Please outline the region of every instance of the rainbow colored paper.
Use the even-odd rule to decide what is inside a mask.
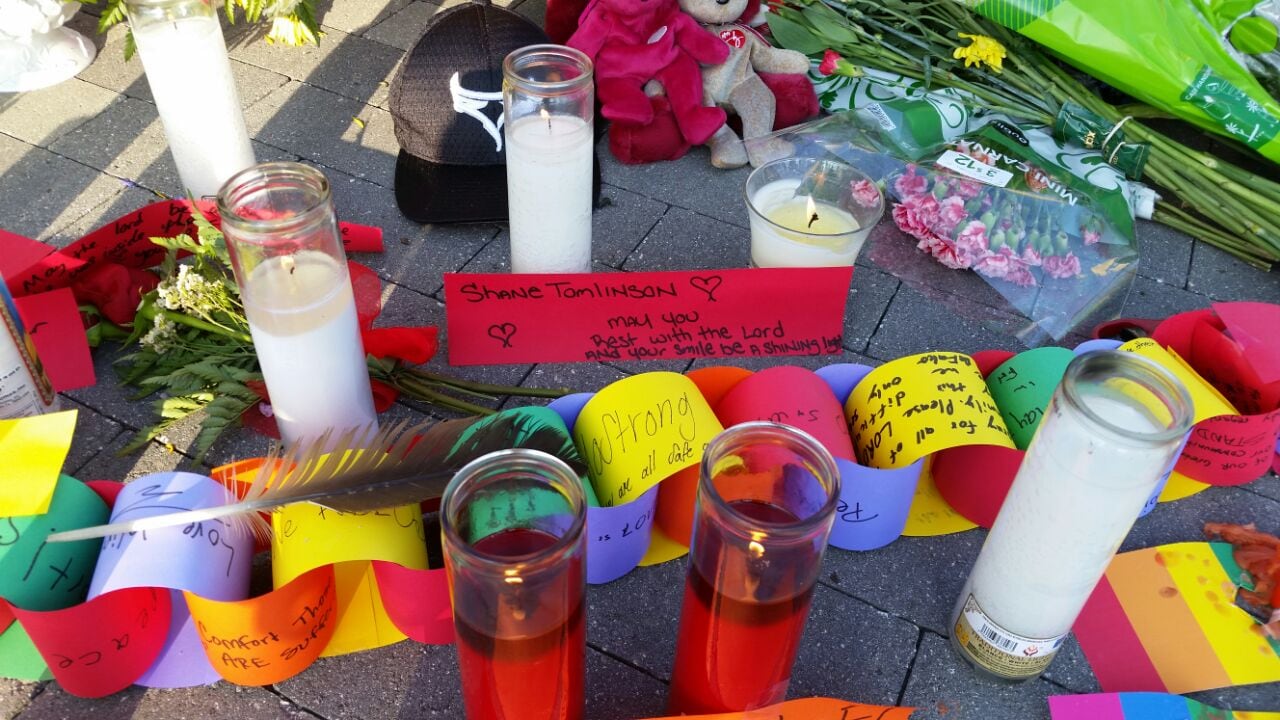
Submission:
[[[1128,552],[1115,557],[1073,629],[1104,691],[1136,690],[1184,693],[1237,685],[1280,681],[1280,643],[1264,634],[1260,623],[1234,604],[1236,592],[1248,575],[1232,559],[1230,544],[1187,542]]]
[[[1052,720],[1280,720],[1280,712],[1226,710],[1210,707],[1185,697],[1161,693],[1126,692],[1085,695],[1061,695],[1048,697]]]

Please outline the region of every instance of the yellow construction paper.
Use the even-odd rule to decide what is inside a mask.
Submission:
[[[1175,470],[1170,476],[1158,499],[1159,502],[1169,502],[1192,496],[1208,489],[1211,485],[1193,479]]]
[[[1174,352],[1166,349],[1154,340],[1149,338],[1138,338],[1121,345],[1120,350],[1141,355],[1155,361],[1175,376],[1187,389],[1194,407],[1194,422],[1199,422],[1206,419],[1223,415],[1238,415],[1239,413],[1221,393],[1204,379]]]
[[[1228,575],[1209,543],[1188,543],[1162,546],[1158,551],[1165,568],[1228,676],[1235,685],[1274,682],[1280,679],[1280,656],[1272,649],[1263,633],[1258,632],[1258,623],[1246,612],[1234,604],[1236,585]]]
[[[0,421],[0,517],[37,515],[46,513],[72,441],[77,415],[76,409],[68,411]]]
[[[405,639],[386,614],[369,560],[383,560],[414,569],[427,569],[427,559],[424,529],[419,505],[411,505],[362,513],[341,513],[310,503],[287,505],[272,514],[272,554],[274,587],[278,589],[309,570],[326,565],[334,564],[338,618],[334,634],[321,656],[331,656],[384,646]]]
[[[990,445],[1014,448],[1011,436],[977,366],[969,356],[953,352],[929,352],[901,358],[876,368],[857,385],[846,402],[845,413],[860,464],[877,468],[899,468],[940,450],[963,445]]]
[[[698,463],[707,444],[723,427],[692,380],[680,374],[668,372],[651,372],[630,377],[612,384],[597,392],[581,411],[574,426],[573,437],[588,466],[590,478],[601,506],[610,507],[627,502],[641,495],[663,479],[686,467]]]
[[[903,532],[903,536],[922,537],[943,535],[970,530],[978,526],[955,511],[941,496],[932,477],[931,460],[926,462],[919,479]]]
[[[639,562],[640,566],[645,567],[659,564],[682,557],[689,552],[689,548],[666,535],[660,528],[655,525],[651,528],[650,543],[645,554]]]

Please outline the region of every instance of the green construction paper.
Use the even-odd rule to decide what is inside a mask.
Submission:
[[[79,481],[67,475],[60,475],[54,490],[48,512],[42,515],[0,518],[0,596],[22,609],[46,611],[66,608],[83,601],[87,594],[101,546],[101,540],[88,540],[69,543],[45,543],[45,537],[56,530],[69,530],[107,523],[110,515],[107,505],[95,492]]]
[[[1074,355],[1073,351],[1059,347],[1043,347],[1018,354],[993,370],[987,377],[987,384],[1017,448],[1025,450],[1039,425],[1046,407]]]
[[[510,528],[537,525],[536,519],[551,516],[562,516],[569,512],[569,505],[562,495],[550,489],[541,489],[517,493],[496,491],[486,493],[482,491],[472,498],[469,512],[470,522],[462,534],[470,541],[474,542],[494,532]],[[562,459],[578,462],[579,456],[570,434],[558,413],[545,407],[525,407],[507,410],[478,422],[459,438],[459,444],[465,443],[473,434],[495,420],[523,415],[531,431],[547,424],[564,437],[564,447],[556,454]],[[588,506],[599,506],[590,483],[579,477]],[[528,435],[515,438],[512,447],[519,447]]]
[[[0,678],[8,678],[26,682],[34,682],[53,679],[43,659],[20,624],[14,621],[6,631],[0,634]]]

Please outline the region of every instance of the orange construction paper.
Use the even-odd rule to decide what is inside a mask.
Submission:
[[[135,682],[157,659],[166,641],[172,609],[169,590],[154,588],[129,588],[111,592],[67,609],[43,612],[22,610],[11,606],[11,610],[28,634],[62,688],[73,695],[91,698],[102,697],[122,690]]]
[[[697,386],[709,405],[714,408],[727,393],[740,382],[752,375],[752,371],[743,368],[728,366],[713,366],[688,371],[684,374]]]
[[[655,514],[657,527],[663,531],[668,538],[686,547],[690,544],[700,471],[700,463],[687,467],[671,475],[659,485]]]
[[[332,567],[321,567],[304,574],[283,587],[258,597],[240,601],[222,602],[203,598],[191,592],[185,592],[187,603],[210,664],[224,679],[240,685],[259,686],[280,682],[296,675],[310,665],[327,645],[336,626],[336,606],[335,583]]]

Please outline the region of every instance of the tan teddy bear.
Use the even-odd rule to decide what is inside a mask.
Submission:
[[[728,44],[731,50],[729,57],[723,64],[703,67],[702,74],[705,104],[720,107],[737,114],[742,122],[743,137],[739,138],[727,123],[706,143],[711,149],[711,163],[718,168],[734,168],[744,166],[749,160],[743,140],[766,135],[773,131],[775,112],[775,96],[756,73],[806,73],[810,63],[802,53],[773,47],[751,27],[738,23],[751,2],[747,0],[678,0],[681,9],[704,25]]]

